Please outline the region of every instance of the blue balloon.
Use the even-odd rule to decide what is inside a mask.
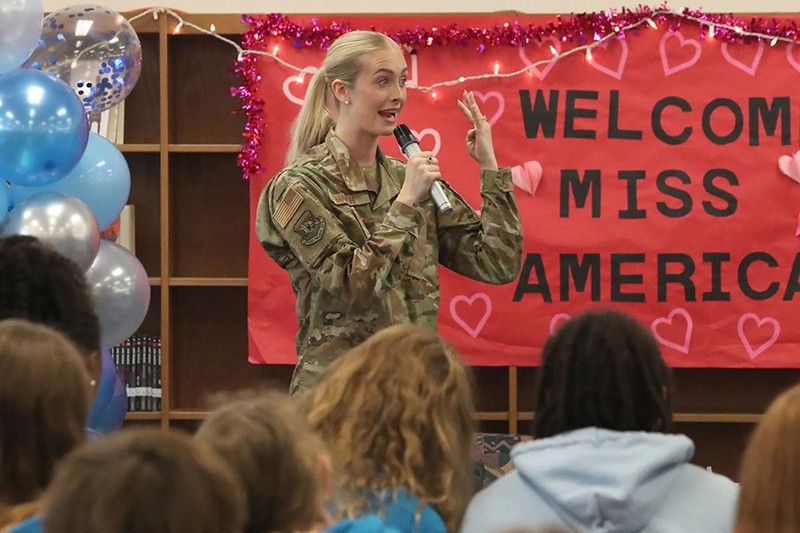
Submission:
[[[15,205],[22,200],[40,192],[58,192],[81,199],[93,212],[101,230],[112,224],[120,214],[129,197],[130,189],[130,171],[124,156],[115,145],[100,135],[90,133],[88,143],[82,157],[74,169],[64,178],[56,182],[39,187],[11,186],[11,199]]]
[[[51,183],[64,177],[75,167],[82,155],[88,142],[89,128],[87,116],[79,99],[64,82],[50,77],[42,72],[30,70],[18,70],[0,76],[0,176],[12,183],[33,186]]]
[[[109,349],[104,349],[101,354],[102,372],[100,381],[93,404],[90,411],[88,427],[92,431],[105,434],[117,430],[123,425],[127,408],[127,394],[124,380],[117,370],[114,360]]]
[[[10,209],[10,199],[9,188],[4,180],[0,180],[0,226],[5,219]]]

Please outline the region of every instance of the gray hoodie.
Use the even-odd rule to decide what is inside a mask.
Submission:
[[[511,452],[515,470],[476,495],[468,507],[461,533],[492,533],[514,528],[552,526],[594,533],[727,533],[732,530],[739,487],[729,479],[689,463],[694,453],[694,445],[687,436],[645,432],[620,432],[594,428],[585,428],[517,445]]]

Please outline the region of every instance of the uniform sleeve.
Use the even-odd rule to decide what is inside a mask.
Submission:
[[[361,246],[357,246],[347,235],[339,221],[307,184],[285,175],[280,175],[267,185],[259,200],[256,218],[256,233],[263,247],[275,258],[280,250],[289,255],[314,276],[325,290],[357,308],[367,308],[375,303],[375,298],[395,286],[408,266],[409,254],[401,252],[405,249],[412,249],[424,220],[420,212],[399,202],[393,204],[382,222]],[[286,257],[278,263],[286,269]]]
[[[439,262],[454,271],[473,279],[492,284],[503,284],[512,282],[518,276],[522,260],[523,236],[519,211],[515,197],[509,168],[496,171],[483,170],[481,174],[481,188],[482,204],[480,217],[457,193],[447,186],[447,192],[454,210],[447,215],[437,214],[437,230],[439,241]]]

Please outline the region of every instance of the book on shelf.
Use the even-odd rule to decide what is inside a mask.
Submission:
[[[89,114],[89,123],[91,132],[99,135],[116,144],[122,144],[124,141],[124,99],[121,103],[114,107],[102,111]]]
[[[125,107],[125,100],[122,100],[116,107],[117,111],[115,129],[115,142],[118,144],[124,144],[124,129]]]
[[[109,226],[101,232],[101,237],[112,241],[128,249],[131,253],[135,255],[135,207],[132,203],[124,206],[119,217]]]
[[[126,386],[128,411],[159,411],[161,407],[161,337],[145,335],[133,335],[122,343],[112,348],[112,356],[117,366],[117,371],[124,381]]]

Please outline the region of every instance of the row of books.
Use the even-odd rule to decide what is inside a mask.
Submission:
[[[120,144],[124,143],[124,111],[125,101],[123,100],[115,107],[96,113],[90,114],[89,119],[90,131],[104,137],[113,143]]]
[[[162,387],[161,382],[161,337],[141,335],[134,335],[119,345],[111,349],[118,372],[124,380],[127,393],[127,411],[157,411],[161,410]]]

